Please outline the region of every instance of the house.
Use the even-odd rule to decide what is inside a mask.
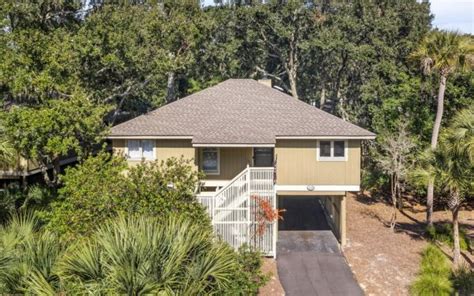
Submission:
[[[171,157],[181,157],[192,159],[195,167],[206,174],[197,197],[207,207],[217,233],[235,247],[254,238],[249,229],[255,222],[252,195],[269,201],[273,207],[284,207],[285,201],[298,196],[319,196],[341,245],[345,243],[345,218],[346,212],[345,197],[347,192],[355,192],[360,190],[361,141],[376,138],[373,133],[296,99],[274,88],[266,81],[257,81],[249,79],[230,79],[223,82],[113,127],[110,136],[115,153],[126,155],[131,165],[144,160],[164,160]],[[275,245],[277,238],[277,225],[268,225],[268,235],[258,245],[268,254],[275,255]]]
[[[25,185],[31,182],[35,182],[43,179],[43,172],[38,162],[34,160],[25,158],[19,155],[18,155],[14,163],[8,166],[4,167],[0,166],[0,191],[4,188],[13,183],[21,184]],[[60,159],[60,167],[62,168],[65,166],[73,164],[77,161],[77,156],[72,152],[65,156]],[[53,165],[49,165],[47,170],[51,170]]]

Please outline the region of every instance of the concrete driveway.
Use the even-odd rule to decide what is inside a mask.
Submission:
[[[355,296],[364,294],[354,277],[351,270],[339,248],[338,241],[330,229],[324,217],[321,206],[311,198],[302,201],[300,197],[293,201],[285,201],[286,215],[286,225],[282,229],[311,229],[309,230],[282,230],[278,232],[277,255],[277,264],[279,277],[287,296],[298,296],[315,295],[319,296],[334,295],[346,295]],[[297,206],[299,213],[293,217],[288,215],[288,210]],[[293,220],[306,221],[301,225]]]

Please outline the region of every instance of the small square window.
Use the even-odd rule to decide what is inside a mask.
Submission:
[[[334,141],[327,140],[318,142],[317,157],[317,161],[347,161],[347,153],[346,149],[347,143],[343,140],[336,140]]]
[[[155,142],[152,140],[128,140],[127,146],[128,150],[128,157],[131,159],[135,160],[148,159],[150,160],[155,158],[154,154],[154,150]]]
[[[320,141],[319,150],[319,156],[322,157],[331,157],[331,142],[329,141]]]
[[[142,147],[143,153],[142,153],[143,158],[148,159],[154,159],[154,154],[153,152],[154,144],[152,140],[142,140]]]
[[[334,157],[344,157],[345,155],[345,142],[343,141],[334,141]]]
[[[141,158],[140,140],[128,140],[128,157],[132,159],[137,159]]]
[[[205,173],[212,174],[219,174],[219,150],[216,148],[203,148],[202,153],[202,168]]]

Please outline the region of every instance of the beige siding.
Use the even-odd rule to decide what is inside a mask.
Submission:
[[[194,160],[198,158],[196,158],[196,149],[192,147],[191,140],[155,140],[155,158],[159,161],[164,161],[172,157],[190,159]],[[126,154],[127,140],[121,139],[115,139],[112,141],[113,153],[117,155],[121,155],[125,156]],[[134,165],[141,162],[134,160],[129,160],[129,165]]]
[[[220,175],[210,175],[206,176],[206,179],[215,180],[231,180],[247,166],[252,164],[252,160],[253,150],[249,146],[244,148],[219,148],[220,158]],[[201,155],[200,153],[201,149],[199,149],[199,162],[201,165]]]
[[[338,192],[330,191],[332,192],[326,191],[283,191],[279,190],[278,193],[279,196],[318,196],[337,195],[343,195],[346,193],[344,192]]]
[[[125,146],[126,148],[126,140],[120,139],[115,139],[113,140],[112,141],[112,147],[114,155],[123,156],[125,156],[126,151]]]
[[[165,161],[165,160],[173,157],[178,158],[183,157],[184,159],[195,160],[196,158],[195,152],[196,150],[193,146],[192,148],[191,140],[156,140],[155,147],[156,145],[155,154],[156,158],[160,161]]]
[[[346,228],[346,198],[344,194],[339,196],[328,196],[321,199],[325,211],[328,216],[331,226],[333,229],[340,242],[343,248],[346,244],[346,235],[347,237]]]
[[[360,141],[356,140],[348,141],[348,157],[347,161],[318,161],[316,156],[317,140],[278,140],[276,144],[275,151],[277,162],[277,185],[303,185],[307,184],[320,185],[360,185]]]
[[[343,195],[341,196],[328,196],[321,199],[321,200],[326,212],[329,216],[331,225],[334,229],[335,232],[339,239],[340,239],[341,235],[341,221],[340,217],[341,211],[341,201],[343,197]]]

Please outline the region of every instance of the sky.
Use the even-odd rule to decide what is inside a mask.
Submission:
[[[474,0],[430,0],[431,4],[431,10],[434,15],[433,26],[441,29],[454,30],[461,31],[459,32],[474,34]],[[214,0],[204,0],[205,5],[209,5],[214,4]]]
[[[434,15],[433,26],[442,29],[453,30],[457,30],[463,33],[467,33],[474,34],[474,0],[431,0],[431,10]]]

